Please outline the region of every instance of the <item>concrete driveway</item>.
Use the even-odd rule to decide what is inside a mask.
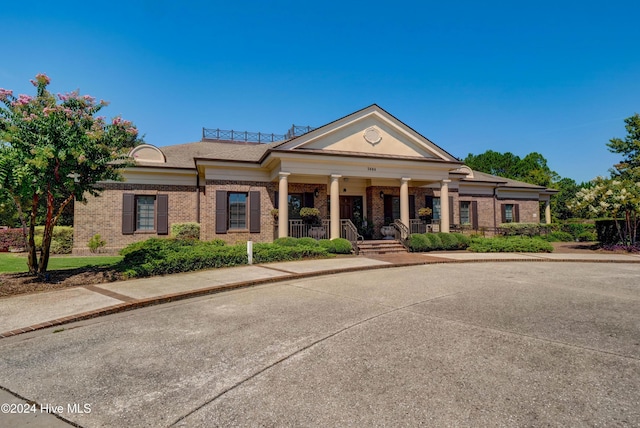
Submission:
[[[0,340],[0,402],[30,400],[39,406],[64,407],[55,424],[67,420],[84,427],[123,426],[394,426],[640,426],[640,266],[629,264],[553,263],[491,263],[430,265],[348,273],[266,285],[134,311],[65,326],[64,331],[44,330]],[[0,414],[0,426],[36,426],[53,418],[46,414]]]

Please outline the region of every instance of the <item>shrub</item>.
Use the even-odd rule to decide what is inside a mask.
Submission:
[[[576,236],[576,239],[581,242],[590,242],[597,241],[597,236],[595,232],[591,231],[584,231]]]
[[[200,239],[200,224],[195,222],[187,222],[185,223],[175,223],[171,225],[171,233],[172,237],[179,239]]]
[[[18,228],[13,229],[0,229],[0,251],[6,252],[11,248],[24,248],[26,245],[22,233],[22,229]]]
[[[477,238],[473,239],[469,247],[469,250],[475,252],[553,252],[553,247],[548,242],[540,238],[533,238],[521,236],[515,236],[511,237]]]
[[[120,253],[125,257],[118,267],[126,277],[140,277],[240,265],[247,264],[246,244],[241,244],[230,246],[219,240],[204,242],[197,240],[168,238],[170,239],[152,238],[145,241],[138,242],[125,247]],[[291,245],[287,246],[256,243],[254,247],[254,262],[259,263],[294,260],[313,257],[325,257],[329,254],[326,249],[318,245]]]
[[[412,234],[409,238],[408,244],[411,251],[414,252],[428,251],[431,249],[430,242],[427,238],[425,234]]]
[[[441,239],[439,235],[434,233],[429,233],[425,235],[429,243],[431,250],[441,249],[443,246]]]
[[[430,233],[424,234],[412,234],[409,238],[409,247],[412,252],[421,251],[446,250],[451,250],[466,249],[470,243],[470,238],[460,233],[438,233],[436,234]]]
[[[300,246],[309,246],[314,247],[319,246],[319,244],[317,240],[313,238],[307,237],[302,237],[304,238],[299,238],[297,241],[297,245]]]
[[[284,237],[282,238],[278,238],[273,241],[273,245],[274,244],[281,246],[297,246],[298,244],[298,240],[297,238],[289,237]]]
[[[458,249],[458,241],[457,237],[453,234],[452,233],[448,233],[440,232],[438,235],[442,243],[442,245],[441,249],[446,250],[454,250]]]
[[[101,247],[107,246],[106,245],[106,240],[102,239],[100,235],[96,233],[88,242],[88,247],[91,253],[97,253]]]
[[[70,254],[73,247],[73,227],[69,226],[55,226],[53,229],[53,234],[50,249],[51,254]],[[43,236],[44,230],[44,226],[37,226],[35,229],[34,240],[36,248],[39,249],[42,247]]]
[[[336,254],[349,254],[352,252],[352,248],[351,243],[347,240],[343,238],[337,238],[332,240],[324,239],[319,240],[318,243],[321,247],[325,248],[329,253]]]
[[[573,236],[570,233],[561,231],[554,231],[545,236],[544,239],[549,242],[569,242],[574,240]]]
[[[536,223],[504,223],[499,225],[498,230],[498,234],[505,236],[538,236],[547,232],[550,228],[550,226],[546,224]]]
[[[618,229],[619,227],[624,237],[626,234],[626,227],[624,218],[616,220],[612,219],[602,219],[600,220],[596,220],[595,225],[597,236],[597,240],[603,245],[614,245],[622,242]],[[640,227],[637,232],[636,241],[640,238]],[[619,225],[616,228],[616,221]]]
[[[269,244],[256,244],[254,247],[254,263],[264,263],[282,261],[298,260],[305,258],[312,258],[325,257],[328,255],[328,251],[324,248],[318,245],[312,246],[301,245],[293,246],[281,246]]]

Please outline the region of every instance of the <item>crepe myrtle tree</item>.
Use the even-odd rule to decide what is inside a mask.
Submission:
[[[64,209],[73,200],[84,202],[87,195],[98,196],[102,190],[97,183],[107,180],[121,180],[120,169],[130,164],[126,154],[135,146],[141,143],[136,126],[118,116],[109,122],[97,114],[107,103],[76,91],[55,96],[47,90],[51,78],[44,74],[38,74],[31,82],[36,88],[36,96],[22,95],[15,97],[11,90],[0,89],[0,190],[14,203],[23,229],[30,273],[44,278],[47,268],[53,229]],[[44,231],[39,257],[34,243],[34,232],[39,209],[44,210]]]
[[[615,223],[620,240],[624,245],[635,246],[638,228],[640,224],[640,181],[636,182],[630,179],[610,178],[598,177],[592,181],[593,186],[589,188],[583,188],[578,191],[574,200],[569,204],[571,209],[581,209],[586,208],[593,217],[609,217],[615,219],[622,218],[624,221],[622,227],[617,220]]]

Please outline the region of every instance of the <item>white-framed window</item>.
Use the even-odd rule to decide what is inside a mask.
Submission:
[[[228,217],[229,221],[228,226],[228,230],[242,230],[247,229],[247,204],[248,194],[245,192],[228,192]]]
[[[136,213],[136,231],[153,231],[156,229],[155,220],[155,207],[156,197],[152,195],[137,195],[135,198],[136,203],[135,207]]]
[[[471,224],[470,207],[471,203],[468,201],[460,201],[460,224],[462,225]]]
[[[504,209],[505,219],[505,223],[509,223],[514,222],[514,204],[505,204]]]

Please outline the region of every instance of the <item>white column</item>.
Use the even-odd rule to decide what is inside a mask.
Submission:
[[[548,200],[546,201],[545,202],[545,220],[546,224],[551,224],[552,219],[551,218],[551,212],[550,201]]]
[[[401,177],[400,192],[400,219],[403,224],[408,228],[410,228],[409,221],[410,223],[410,215],[409,210],[410,208],[409,203],[409,199],[408,182],[412,179]]]
[[[291,173],[283,172],[279,172],[279,194],[278,207],[279,205],[278,214],[278,237],[280,238],[288,236],[289,221],[288,216],[288,177]]]
[[[340,238],[340,212],[339,199],[340,191],[339,180],[341,177],[341,175],[332,174],[330,177],[331,180],[330,185],[330,239]]]
[[[449,206],[449,183],[452,181],[447,179],[448,180],[442,180],[441,184],[440,195],[441,214],[440,217],[440,232],[450,233],[450,225],[449,221],[450,215],[450,209],[453,208]]]

